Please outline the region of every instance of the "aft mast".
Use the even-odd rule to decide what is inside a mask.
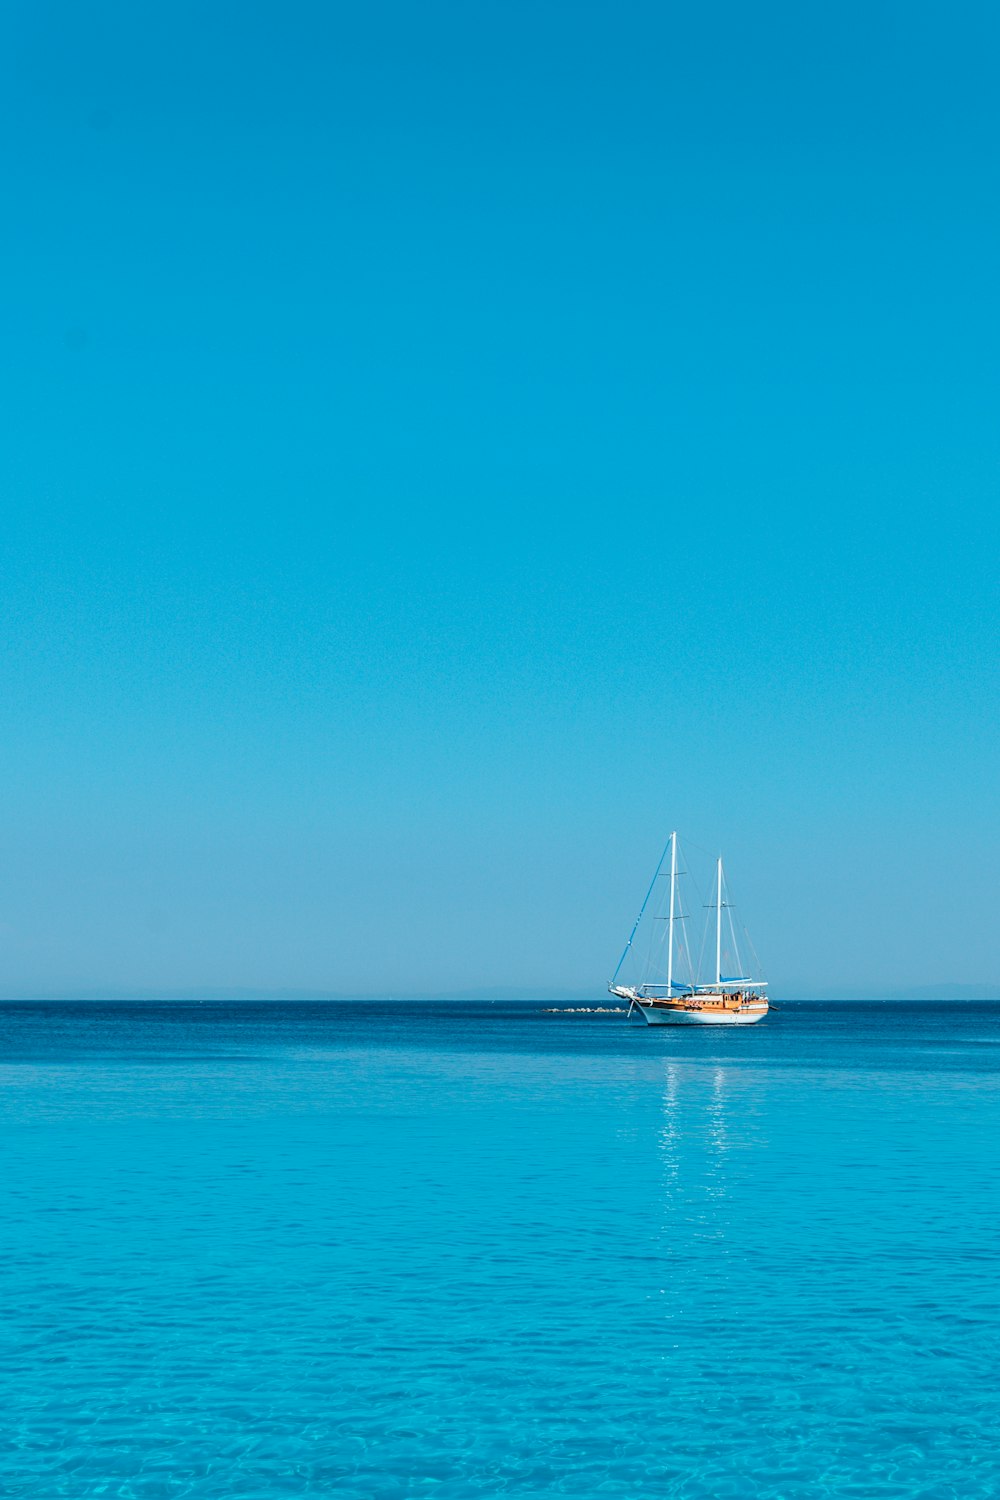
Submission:
[[[723,863],[720,855],[717,862],[717,902],[716,945],[716,976],[715,981],[717,989],[721,987],[721,915],[723,904]]]
[[[677,868],[677,835],[675,830],[671,836],[670,904],[668,929],[667,999],[671,997],[673,992],[674,923],[675,919],[675,899]]]

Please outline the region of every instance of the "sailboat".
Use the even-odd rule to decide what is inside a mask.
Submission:
[[[608,986],[610,993],[629,1002],[629,1018],[637,1011],[649,1025],[743,1025],[756,1023],[768,1014],[767,982],[743,975],[729,902],[725,898],[725,884],[722,858],[717,859],[715,871],[714,930],[714,980],[705,984],[695,983],[686,935],[678,946],[675,936],[676,925],[686,920],[686,914],[678,910],[678,838],[672,832],[617,967]],[[646,968],[647,977],[632,985],[618,983],[622,969],[633,950],[633,941],[660,880],[668,851],[670,855],[668,908],[660,920],[666,923],[665,980],[648,977],[652,973],[663,973],[660,954],[653,950],[660,945],[651,942]],[[735,975],[723,976],[723,911],[728,911],[729,947],[737,967]],[[679,945],[686,959],[689,978],[686,982],[675,980],[675,958]]]

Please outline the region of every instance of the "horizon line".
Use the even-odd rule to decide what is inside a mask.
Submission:
[[[563,1005],[597,1002],[606,998],[603,989],[596,995],[588,989],[512,986],[399,993],[391,990],[335,991],[325,989],[206,986],[159,990],[115,986],[53,992],[53,990],[0,994],[0,1004],[140,1003],[161,1004],[292,1003],[316,1004],[361,1003],[543,1003]],[[1000,1000],[1000,985],[994,983],[958,984],[944,982],[934,985],[865,991],[853,987],[789,988],[776,1001],[809,1003],[829,1001],[886,1003],[923,1001],[945,1003]]]

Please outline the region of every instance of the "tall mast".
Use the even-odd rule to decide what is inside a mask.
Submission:
[[[717,910],[716,953],[716,986],[721,987],[721,914],[722,910],[723,870],[722,859],[720,855],[717,864]]]
[[[672,996],[673,986],[672,978],[673,970],[676,870],[677,860],[677,836],[675,830],[671,836],[670,906],[670,911],[668,929],[668,957],[667,980],[668,999]]]

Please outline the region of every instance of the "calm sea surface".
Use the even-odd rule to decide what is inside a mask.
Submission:
[[[545,1014],[540,1005],[12,1004],[0,1006],[0,1494],[29,1497],[352,1497],[469,1496],[886,1497],[969,1500],[1000,1495],[1000,1192],[1000,1005],[794,1005],[749,1030],[628,1028],[620,1015]]]

